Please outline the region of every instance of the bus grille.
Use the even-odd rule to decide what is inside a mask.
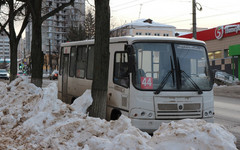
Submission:
[[[158,103],[158,108],[156,116],[156,118],[167,119],[175,119],[192,118],[198,118],[202,117],[201,108],[202,108],[201,103],[186,103],[174,104]]]

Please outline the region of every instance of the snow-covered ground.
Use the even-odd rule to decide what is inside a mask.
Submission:
[[[91,105],[92,99],[90,95],[90,91],[86,91],[83,96],[76,99],[72,105],[67,105],[57,98],[57,88],[56,83],[51,83],[48,87],[41,89],[21,78],[19,78],[7,85],[6,83],[0,82],[0,149],[11,149],[15,150],[28,149],[54,149],[67,150],[71,149],[96,150],[145,150],[153,150],[151,149],[165,150],[236,150],[236,138],[222,126],[217,124],[207,123],[202,120],[195,120],[187,119],[176,122],[166,123],[162,124],[152,137],[131,125],[131,120],[125,116],[121,116],[118,121],[108,121],[97,118],[89,117],[86,113],[87,108]]]

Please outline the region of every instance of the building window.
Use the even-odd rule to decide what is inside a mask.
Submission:
[[[136,35],[142,35],[142,33],[140,32],[136,32]]]
[[[145,35],[151,35],[151,33],[145,33]]]
[[[163,36],[169,36],[169,34],[163,34]]]
[[[224,49],[224,58],[230,57],[229,56],[229,50],[228,49]]]

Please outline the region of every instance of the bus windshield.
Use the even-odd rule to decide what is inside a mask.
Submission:
[[[133,75],[133,83],[136,88],[140,90],[167,91],[195,91],[212,90],[212,85],[211,80],[205,47],[200,45],[187,44],[157,43],[134,43],[133,45],[135,53],[135,63]]]

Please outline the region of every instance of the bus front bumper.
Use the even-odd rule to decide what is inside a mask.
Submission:
[[[172,121],[176,121],[176,122],[180,120],[151,120],[135,119],[131,119],[131,121],[132,125],[140,129],[141,131],[146,132],[150,134],[151,134],[158,129],[163,122],[166,123],[168,123]],[[214,122],[214,118],[203,118],[203,120],[205,120],[207,122],[212,123]]]

